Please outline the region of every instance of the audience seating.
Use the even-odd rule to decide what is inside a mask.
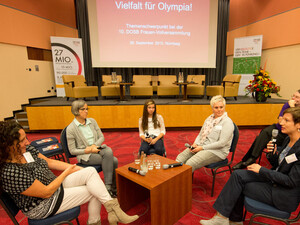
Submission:
[[[211,193],[211,197],[213,197],[214,192],[214,188],[216,175],[225,172],[230,171],[231,174],[232,172],[231,165],[233,161],[237,144],[239,137],[239,130],[235,123],[233,123],[234,125],[233,137],[230,149],[231,154],[231,158],[229,162],[228,159],[228,158],[218,162],[210,164],[204,167],[211,169],[211,170],[213,177],[212,189]],[[218,173],[217,170],[224,167],[228,167],[228,170],[220,170]]]
[[[197,95],[204,96],[205,88],[205,75],[188,75],[187,78],[187,82],[191,83],[187,86],[187,95]],[[196,84],[193,84],[194,83]]]
[[[235,100],[237,100],[239,85],[241,79],[241,75],[226,75],[223,79],[222,85],[212,86],[208,86],[206,87],[206,91],[207,99],[209,99],[209,96],[222,95],[224,98],[229,97],[234,97]]]
[[[70,221],[76,219],[78,225],[79,225],[79,222],[78,217],[80,213],[80,206],[78,206],[64,212],[51,216],[45,219],[28,219],[28,224],[31,225],[43,225],[64,224],[74,224]],[[0,203],[3,208],[6,212],[10,218],[14,225],[19,225],[19,224],[15,217],[18,213],[20,209],[18,207],[11,198],[6,192],[2,192],[0,198]]]
[[[261,222],[255,221],[253,220],[257,217],[261,217],[270,219],[280,221],[286,224],[289,224],[298,221],[300,218],[300,213],[299,211],[298,215],[294,218],[289,219],[291,214],[291,213],[279,210],[273,206],[257,201],[246,196],[245,197],[244,202],[245,208],[245,212],[244,219],[248,210],[249,212],[253,213],[253,214],[250,219],[249,225],[254,224],[252,223],[259,224],[267,224]]]
[[[153,96],[153,87],[151,86],[152,80],[152,79],[151,75],[133,75],[133,84],[134,85],[130,86],[130,96]]]
[[[70,158],[76,157],[76,156],[71,154],[68,147],[67,136],[66,132],[67,128],[66,126],[62,131],[60,136],[60,140],[64,151],[65,155],[66,158],[68,163],[70,163]],[[86,165],[79,163],[77,163],[78,166],[86,168],[85,167],[93,166],[91,167],[94,167],[97,171],[98,173],[102,171],[102,169],[101,165]]]
[[[159,74],[158,79],[157,96],[172,96],[170,95],[178,96],[179,94],[179,86],[174,83],[177,81],[176,75],[160,75]]]
[[[120,87],[118,83],[114,84],[111,83],[111,75],[102,75],[102,84],[100,90],[101,88],[101,96],[106,97],[116,96],[120,96]],[[117,78],[118,82],[122,81],[122,77],[121,75],[117,75]],[[125,94],[125,86],[123,89],[123,90]]]
[[[86,81],[83,75],[63,75],[62,77],[64,84],[65,93],[68,101],[70,97],[72,98],[79,99],[77,98],[95,97],[98,101],[98,86],[87,86]]]

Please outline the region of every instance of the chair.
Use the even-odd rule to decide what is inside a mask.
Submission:
[[[157,96],[162,96],[179,95],[179,85],[178,87],[175,83],[177,79],[176,76],[177,75],[159,75],[158,78],[158,84],[159,86],[157,88]]]
[[[249,225],[254,223],[257,224],[267,224],[261,222],[255,221],[253,220],[257,217],[261,217],[270,219],[280,221],[286,224],[289,224],[298,221],[300,218],[300,211],[297,216],[297,217],[290,219],[289,220],[290,216],[291,213],[283,211],[280,210],[274,207],[264,203],[257,201],[246,196],[245,197],[244,202],[245,208],[245,212],[244,219],[248,210],[249,212],[253,213],[253,214],[250,219]]]
[[[131,86],[130,87],[130,96],[153,96],[153,87],[151,86],[152,80],[151,75],[133,75],[133,83],[135,83]]]
[[[63,75],[62,77],[64,84],[65,93],[68,101],[70,97],[78,99],[78,98],[95,97],[97,101],[98,99],[98,86],[87,86],[86,81],[83,75]]]
[[[187,78],[187,82],[191,83],[187,86],[187,95],[197,95],[204,96],[205,86],[205,75],[188,75]],[[193,84],[193,83],[197,83],[198,84]]]
[[[78,206],[58,214],[49,217],[45,219],[28,219],[28,224],[31,225],[43,225],[64,224],[74,224],[70,221],[76,219],[78,225],[79,225],[79,222],[78,217],[80,213],[80,206]],[[10,218],[13,223],[13,224],[18,225],[20,225],[19,224],[15,217],[18,213],[20,209],[18,207],[11,198],[6,192],[2,192],[0,197],[0,201],[1,205],[4,209]]]
[[[214,191],[215,179],[216,175],[225,172],[230,171],[231,174],[232,172],[231,165],[233,161],[235,153],[236,147],[239,137],[239,130],[235,123],[232,124],[234,124],[234,128],[233,137],[230,149],[231,154],[232,152],[231,159],[228,163],[228,158],[225,159],[219,162],[213,163],[206,166],[204,167],[211,169],[211,170],[213,177],[212,189],[211,193],[211,197],[213,197]],[[219,169],[224,167],[228,167],[230,169],[226,170],[222,170],[218,172],[216,171]]]
[[[111,75],[102,75],[102,85],[100,89],[101,89],[101,96],[106,97],[116,96],[120,96],[120,87],[118,83],[114,84],[111,83]],[[117,79],[119,82],[122,81],[122,77],[121,75],[117,75]],[[125,93],[125,88],[123,88],[123,92]]]
[[[237,100],[239,85],[241,79],[241,75],[227,75],[223,78],[222,85],[212,86],[208,86],[206,87],[206,91],[207,99],[209,99],[209,96],[222,95],[224,98],[229,97],[234,97],[235,100]]]
[[[158,80],[158,76],[151,76],[151,81],[153,89],[153,92],[157,93]]]
[[[65,127],[62,131],[60,136],[60,140],[66,157],[68,163],[70,163],[70,158],[76,157],[76,156],[71,154],[68,147],[67,139],[67,135],[66,133],[67,127]],[[97,171],[98,173],[102,171],[102,169],[101,165],[87,165],[79,163],[77,163],[78,166],[86,168],[85,167],[93,166],[91,167],[94,167]]]

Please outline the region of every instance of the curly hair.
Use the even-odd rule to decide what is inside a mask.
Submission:
[[[19,147],[19,141],[20,135],[19,130],[22,129],[23,129],[21,125],[14,121],[10,121],[6,122],[1,121],[0,124],[0,168],[2,167],[3,163],[5,163],[9,158],[10,160],[9,147],[13,145],[15,140],[17,140],[17,147]],[[19,150],[20,152],[22,151],[20,150]]]
[[[152,116],[152,120],[154,124],[154,128],[160,127],[160,124],[157,118],[156,109],[156,105],[154,101],[155,100],[149,99],[151,100],[146,100],[145,104],[144,105],[142,120],[142,128],[144,131],[148,129],[148,109],[147,111],[148,106],[154,104],[155,108],[155,109]]]

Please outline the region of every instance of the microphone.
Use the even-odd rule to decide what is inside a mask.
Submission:
[[[272,132],[272,139],[271,140],[274,145],[276,144],[277,138],[279,132],[278,129],[273,129]]]
[[[103,149],[108,146],[105,144],[102,145],[96,148],[99,149]]]
[[[150,137],[147,129],[146,131],[145,129],[144,133],[146,138],[149,138]]]
[[[185,147],[190,148],[192,151],[194,148],[194,147],[187,143],[185,143]]]
[[[173,164],[165,164],[163,165],[163,169],[173,168],[174,167],[178,167],[183,165],[183,163],[175,163]]]
[[[146,172],[144,171],[142,171],[138,169],[132,167],[128,167],[128,170],[132,172],[134,172],[140,175],[145,176],[146,174]]]

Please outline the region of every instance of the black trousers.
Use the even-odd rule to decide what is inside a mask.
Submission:
[[[141,153],[142,150],[146,155],[155,154],[163,156],[163,155],[165,152],[164,143],[162,139],[160,139],[153,145],[148,145],[150,144],[144,141],[142,141],[139,151]]]
[[[272,196],[272,183],[263,178],[258,174],[254,172],[246,170],[235,170],[232,174],[222,190],[216,201],[213,206],[216,210],[224,216],[229,218],[232,221],[238,222],[242,221],[243,217],[244,199],[244,195],[255,200],[266,203],[266,204],[273,205]]]
[[[276,123],[265,128],[260,132],[259,137],[258,135],[248,151],[242,159],[243,163],[251,157],[255,158],[256,159],[260,156],[262,152],[266,147],[268,142],[271,140],[272,136],[272,131],[273,129],[277,129],[276,127]],[[283,132],[279,131],[276,142],[278,146],[281,146],[284,140],[287,135],[282,133]]]

